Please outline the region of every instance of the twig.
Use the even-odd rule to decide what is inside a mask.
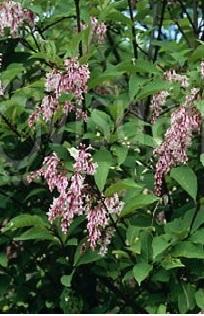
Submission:
[[[183,11],[186,15],[189,21],[189,22],[191,25],[195,34],[197,35],[197,29],[196,29],[192,19],[187,10],[185,5],[183,4],[182,0],[177,0],[179,3]]]
[[[178,22],[173,16],[172,12],[169,7],[167,7],[170,17],[175,24],[177,25],[178,29],[181,33],[182,34],[184,39],[185,39],[188,46],[191,47],[191,45],[188,39],[185,34],[185,33],[182,28]]]
[[[164,19],[166,4],[167,4],[167,0],[163,0],[162,4],[161,15],[159,24],[158,28],[158,32],[157,41],[161,40],[162,31],[162,27]],[[156,45],[153,59],[153,63],[155,63],[155,61],[156,61],[159,50],[159,46],[157,46]]]
[[[66,19],[76,18],[76,17],[75,15],[71,15],[69,16],[65,16],[60,18],[56,21],[49,24],[44,27],[45,28],[40,29],[40,34],[46,31],[51,27],[54,26],[59,23]],[[36,28],[39,30],[39,27]]]
[[[76,14],[77,24],[77,28],[79,34],[81,31],[81,24],[80,9],[79,4],[80,0],[74,0],[76,9]],[[79,53],[80,59],[83,55],[83,52],[82,41],[80,41],[79,46]]]
[[[109,41],[111,49],[115,58],[117,63],[120,63],[121,62],[121,58],[119,53],[115,45],[115,42],[112,36],[110,31],[110,27],[107,27],[107,33],[106,33],[108,41]]]
[[[132,23],[132,42],[134,54],[134,58],[137,59],[138,57],[137,47],[136,36],[135,21],[132,7],[131,0],[128,0],[128,4],[130,16]]]
[[[75,4],[76,12],[77,28],[79,34],[81,31],[81,22],[80,9],[80,5],[79,7],[80,0],[74,0]],[[85,93],[83,93],[82,98],[83,96],[82,105],[82,109],[85,114],[86,110],[86,106]],[[79,54],[80,58],[83,57],[83,47],[82,42],[80,39],[79,48]],[[87,131],[87,124],[84,120],[83,125],[84,129],[84,133],[88,132]]]

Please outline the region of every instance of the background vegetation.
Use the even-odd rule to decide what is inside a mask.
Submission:
[[[4,95],[0,97],[0,247],[0,309],[2,313],[176,313],[199,312],[204,309],[204,200],[203,181],[204,177],[202,135],[196,135],[188,152],[189,160],[187,164],[175,167],[166,177],[166,190],[162,197],[154,196],[154,174],[157,157],[152,153],[162,141],[170,122],[170,115],[183,101],[188,92],[177,83],[170,83],[164,79],[164,72],[170,69],[187,76],[191,87],[200,88],[200,97],[194,104],[200,112],[204,114],[204,104],[202,99],[203,83],[199,66],[204,56],[204,2],[196,0],[187,1],[183,0],[168,1],[164,0],[113,1],[109,0],[50,0],[21,0],[22,7],[33,11],[36,16],[34,29],[24,26],[17,37],[6,35],[0,37],[0,50],[2,54],[1,81],[5,89]],[[67,167],[73,162],[68,149],[77,146],[82,141],[92,144],[94,159],[99,165],[94,184],[107,197],[117,192],[124,204],[123,210],[112,224],[116,230],[107,254],[103,257],[96,251],[82,247],[87,237],[85,216],[80,216],[73,221],[67,234],[63,234],[58,221],[49,224],[46,213],[53,197],[44,181],[40,180],[28,185],[25,178],[28,173],[41,167],[44,157],[54,151]],[[76,121],[74,115],[68,115],[64,121],[57,118],[48,124],[42,121],[32,128],[28,127],[28,117],[43,98],[45,74],[55,67],[61,67],[65,58],[78,56],[82,64],[88,64],[91,72],[85,104],[88,114],[87,123]],[[170,95],[156,124],[151,123],[151,100],[153,95],[166,89]],[[103,44],[90,39],[91,29],[80,26],[89,23],[92,16],[108,26]]]

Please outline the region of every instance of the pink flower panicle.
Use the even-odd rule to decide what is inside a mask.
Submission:
[[[44,158],[43,164],[42,168],[36,171],[31,172],[27,177],[27,180],[29,183],[36,179],[40,177],[43,177],[46,181],[48,185],[51,192],[56,188],[59,192],[64,192],[66,189],[68,185],[68,180],[64,173],[64,170],[60,170],[60,161],[56,154],[55,153],[51,155]]]
[[[95,174],[97,167],[97,163],[94,163],[92,157],[90,153],[88,152],[91,148],[90,145],[87,149],[86,146],[84,144],[80,144],[79,150],[77,152],[75,159],[74,169],[78,172],[83,173],[81,174],[93,175]]]
[[[40,117],[42,115],[43,120],[48,121],[52,118],[54,114],[60,110],[60,104],[59,100],[60,96],[64,93],[69,93],[73,95],[78,106],[74,105],[71,101],[66,101],[62,110],[66,114],[71,112],[75,112],[77,119],[81,119],[86,120],[88,116],[83,111],[81,107],[82,101],[84,97],[84,93],[86,93],[88,88],[87,83],[90,76],[88,65],[80,65],[77,58],[70,59],[66,59],[64,63],[66,71],[62,72],[55,69],[51,72],[46,75],[45,89],[48,94],[43,98],[40,110],[35,111],[29,118],[29,126],[33,126],[33,125]]]
[[[202,62],[201,60],[200,68],[201,78],[204,79],[204,59]]]
[[[5,30],[8,28],[12,37],[16,38],[19,34],[20,26],[21,28],[25,22],[31,26],[35,25],[34,24],[34,14],[29,10],[23,9],[23,8],[20,3],[17,3],[13,1],[4,1],[0,6],[0,22],[1,20],[0,27],[0,34],[2,37],[5,33]]]
[[[165,104],[167,98],[169,94],[167,91],[161,91],[153,95],[151,102],[151,108],[152,112],[151,117],[151,122],[154,124],[160,115],[162,111],[162,109]],[[174,71],[176,70],[169,70],[164,73],[164,78],[169,81],[176,81],[180,83],[183,88],[187,88],[189,86],[189,82],[187,76],[185,75],[178,74]]]
[[[163,188],[164,178],[171,169],[179,164],[184,164],[188,161],[187,150],[190,147],[192,138],[194,132],[199,132],[201,124],[201,116],[197,109],[193,107],[192,103],[195,98],[198,91],[197,89],[192,89],[191,94],[187,96],[185,101],[183,105],[173,112],[171,116],[171,125],[166,132],[164,141],[154,152],[155,155],[158,156],[158,160],[156,164],[155,181],[155,194],[159,196],[163,195]]]
[[[53,203],[50,207],[49,211],[47,214],[50,221],[52,223],[55,218],[61,217],[61,225],[62,231],[66,233],[68,229],[68,228],[72,222],[75,215],[78,216],[83,214],[83,197],[84,181],[84,177],[77,173],[72,176],[70,186],[67,191],[61,191],[59,196],[58,198],[54,198]]]
[[[166,102],[166,99],[169,94],[167,91],[161,91],[154,95],[153,96],[151,102],[151,111],[152,109],[151,122],[154,124],[160,115],[162,111],[162,109]]]
[[[96,17],[92,17],[91,20],[92,31],[95,39],[97,40],[99,44],[102,44],[104,42],[107,29],[106,25],[102,22],[101,21],[100,23]]]
[[[4,96],[5,89],[1,80],[0,81],[0,96]]]
[[[100,201],[97,205],[89,210],[87,215],[88,221],[87,227],[88,233],[88,240],[93,251],[99,244],[100,248],[99,253],[104,255],[107,251],[107,247],[113,235],[114,231],[112,227],[108,226],[110,223],[110,213],[114,213],[119,214],[124,206],[123,202],[120,202],[117,194],[113,195],[115,196],[109,198],[105,198],[104,201]]]
[[[31,114],[28,119],[28,125],[31,129],[35,124],[38,120],[39,120],[42,113],[41,108],[39,107],[37,107]]]
[[[4,90],[5,90],[1,79],[0,81],[0,96],[3,96],[4,94]],[[0,69],[2,66],[2,53],[0,53]]]
[[[175,70],[169,70],[164,73],[165,79],[169,81],[176,81],[180,83],[183,88],[185,88],[189,87],[189,81],[186,75],[181,74],[177,74]]]
[[[79,103],[83,98],[83,94],[87,92],[88,86],[87,88],[87,83],[90,77],[90,72],[88,68],[88,65],[80,65],[78,60],[73,58],[74,59],[66,59],[65,62],[65,66],[66,72],[64,78],[64,80],[62,80],[62,88],[63,92],[73,93]]]
[[[88,240],[91,248],[94,249],[99,245],[101,255],[105,254],[111,241],[114,231],[112,227],[110,227],[110,213],[119,213],[123,207],[123,203],[119,199],[118,195],[116,194],[112,197],[108,197],[103,200],[99,200],[93,207],[93,201],[96,201],[96,197],[88,192],[88,186],[86,183],[86,175],[95,175],[97,164],[93,162],[92,155],[88,152],[91,148],[90,145],[87,149],[84,144],[80,144],[79,148],[75,150],[73,155],[75,162],[73,166],[74,173],[70,180],[67,178],[65,169],[63,169],[59,159],[55,153],[49,156],[45,157],[42,168],[29,174],[26,180],[30,183],[37,178],[42,177],[45,179],[51,192],[56,188],[60,196],[53,198],[53,201],[47,213],[49,221],[52,223],[56,218],[61,218],[61,227],[63,232],[66,233],[75,216],[85,214],[88,221],[87,227],[88,233]]]
[[[114,235],[115,231],[115,230],[112,226],[108,226],[102,234],[100,239],[98,240],[98,244],[100,248],[99,249],[99,253],[101,256],[105,256],[108,251],[108,248]]]

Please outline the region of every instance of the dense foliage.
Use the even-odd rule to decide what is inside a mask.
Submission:
[[[204,160],[202,133],[204,62],[204,2],[197,0],[65,0],[23,0],[19,1],[0,1],[0,42],[1,62],[0,85],[0,278],[0,312],[7,313],[197,313],[204,310],[204,194],[203,188]]]

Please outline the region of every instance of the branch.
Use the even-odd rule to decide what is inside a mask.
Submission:
[[[77,28],[78,33],[82,32],[81,31],[81,22],[80,9],[80,5],[79,7],[80,0],[74,0],[75,4],[76,12]],[[83,93],[82,98],[83,96],[82,104],[82,108],[83,112],[86,112],[86,106],[85,93]],[[80,41],[79,46],[79,54],[80,58],[83,57],[83,48],[82,41]],[[87,124],[85,120],[83,123],[84,133],[88,132],[87,131]]]
[[[133,12],[131,1],[132,0],[128,0],[128,4],[130,16],[132,23],[132,43],[134,54],[134,58],[137,59],[138,57],[137,47],[139,46],[137,46],[136,37],[135,21],[134,17]]]
[[[47,25],[39,31],[42,33],[46,31],[51,27],[54,26],[59,23],[66,19],[76,18],[76,17],[75,15],[71,15],[69,16],[65,16],[58,19],[58,20]],[[38,26],[37,29],[39,30]]]
[[[197,29],[196,29],[192,19],[187,10],[185,6],[182,1],[183,0],[177,0],[179,3],[183,11],[186,15],[189,21],[189,22],[191,25],[195,34],[197,35]]]
[[[170,17],[175,24],[177,25],[178,29],[181,33],[182,34],[184,39],[185,39],[188,46],[191,47],[191,44],[185,34],[185,33],[182,28],[178,22],[173,16],[173,14],[169,7],[167,7]]]
[[[164,19],[166,4],[167,4],[167,0],[163,0],[162,4],[161,15],[161,16],[158,28],[158,35],[157,39],[158,41],[161,40],[162,31],[162,27]],[[159,46],[157,46],[156,45],[153,59],[153,63],[155,63],[155,61],[156,61],[159,50]]]
[[[198,34],[198,2],[197,0],[193,0],[193,5],[192,3],[193,7],[193,23],[196,30],[196,34]]]
[[[81,24],[80,9],[79,4],[80,0],[74,0],[75,4],[76,11],[77,27],[78,33],[82,32],[81,31]],[[83,55],[83,52],[82,41],[80,41],[79,46],[79,53],[80,59]]]
[[[107,38],[110,44],[111,49],[113,53],[113,55],[114,55],[117,62],[118,63],[122,62],[121,61],[121,58],[119,53],[116,47],[115,42],[112,36],[110,31],[110,27],[108,25],[107,30]]]

